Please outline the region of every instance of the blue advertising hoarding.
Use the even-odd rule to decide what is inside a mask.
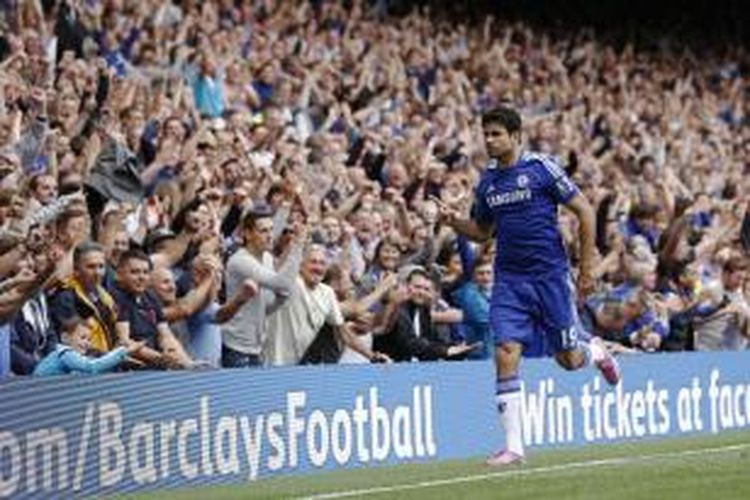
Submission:
[[[524,423],[524,442],[531,447],[574,446],[699,433],[716,433],[727,430],[750,427],[750,352],[652,354],[627,357],[622,360],[623,380],[617,387],[609,387],[594,370],[563,372],[549,360],[527,360],[522,370],[523,388],[522,411]]]
[[[91,496],[138,490],[250,481],[277,475],[348,467],[465,457],[488,452],[498,435],[491,398],[493,373],[489,363],[431,363],[425,364],[296,367],[262,370],[230,370],[194,373],[141,373],[14,380],[0,386],[0,497]]]
[[[104,495],[131,491],[252,481],[281,474],[309,473],[320,470],[481,456],[502,444],[493,398],[493,368],[489,361],[384,365],[305,367],[189,373],[140,373],[10,380],[0,386],[0,497],[37,498]],[[624,379],[617,387],[608,387],[594,369],[564,372],[550,360],[525,360],[522,368],[524,439],[529,448],[572,446],[725,431],[750,426],[750,352],[731,353],[693,353],[633,356],[622,360]]]

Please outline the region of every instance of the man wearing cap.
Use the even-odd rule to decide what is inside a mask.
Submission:
[[[145,247],[150,254],[158,254],[164,252],[166,249],[166,242],[177,237],[169,228],[158,228],[148,234],[145,240]]]

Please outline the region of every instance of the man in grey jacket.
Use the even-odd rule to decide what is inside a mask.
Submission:
[[[263,362],[261,354],[266,337],[266,317],[283,303],[290,291],[299,270],[307,235],[304,228],[297,232],[294,242],[280,267],[276,271],[273,257],[270,252],[273,244],[273,219],[270,211],[252,210],[243,217],[241,230],[245,245],[232,255],[228,261],[226,269],[226,292],[229,297],[248,279],[255,281],[260,289],[258,294],[244,305],[234,317],[223,326],[222,365],[227,368],[260,366]]]

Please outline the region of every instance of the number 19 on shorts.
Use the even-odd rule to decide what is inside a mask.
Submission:
[[[568,351],[573,350],[577,348],[578,340],[578,330],[574,325],[569,328],[561,330],[561,346],[562,350]]]

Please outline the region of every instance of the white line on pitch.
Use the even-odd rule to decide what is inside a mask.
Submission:
[[[447,479],[424,481],[413,483],[408,483],[391,486],[374,487],[313,495],[299,498],[302,500],[320,500],[351,497],[412,490],[454,484],[465,483],[510,476],[526,476],[536,474],[590,467],[620,465],[649,460],[654,460],[703,454],[717,454],[750,448],[750,443],[741,444],[710,448],[697,449],[636,456],[629,456],[606,459],[576,462],[550,466],[522,469],[524,468],[504,470],[490,473],[456,477]]]

